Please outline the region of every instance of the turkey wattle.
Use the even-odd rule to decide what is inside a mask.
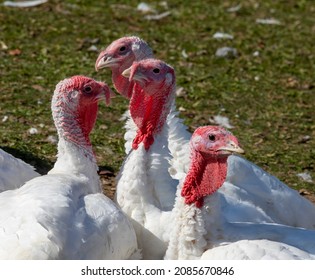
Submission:
[[[137,235],[139,246],[142,250],[144,259],[160,259],[164,256],[167,246],[170,222],[170,214],[174,204],[177,180],[172,179],[168,172],[169,162],[169,153],[167,142],[168,131],[166,121],[175,92],[175,76],[174,69],[162,61],[153,59],[148,59],[133,63],[132,67],[124,71],[123,75],[134,81],[135,90],[130,101],[130,114],[137,127],[137,131],[132,143],[133,148],[124,161],[117,179],[116,200],[124,212],[132,219]]]
[[[175,204],[172,215],[173,226],[165,259],[286,259],[315,259],[315,231],[281,225],[273,223],[268,224],[241,222],[234,223],[227,220],[226,208],[231,207],[218,191],[226,179],[228,166],[228,156],[235,152],[242,152],[235,137],[225,129],[218,127],[207,126],[196,129],[190,142],[191,150],[191,164],[186,176],[178,190]],[[234,207],[235,215],[238,215],[238,209]]]
[[[134,61],[138,61],[144,59],[154,57],[151,49],[145,41],[138,37],[134,36],[120,38],[114,41],[103,51],[99,55],[95,64],[95,68],[97,71],[104,68],[109,68],[112,72],[112,81],[117,92],[127,99],[131,98],[134,81],[129,81],[128,77],[123,77],[122,72],[130,67]],[[130,116],[130,112],[128,109],[124,114],[122,119],[126,120],[125,127],[126,131],[124,135],[125,143],[125,151],[127,155],[131,149],[131,144],[135,136],[137,129],[137,127]]]
[[[62,81],[56,86],[52,101],[52,114],[59,135],[58,150],[58,157],[53,169],[46,175],[32,179],[18,189],[5,191],[0,194],[0,259],[127,259],[140,257],[137,246],[136,236],[132,225],[120,209],[108,198],[102,194],[100,182],[97,172],[98,168],[90,141],[89,135],[96,121],[99,100],[104,99],[109,103],[110,91],[107,85],[83,76],[76,76]]]
[[[148,58],[153,58],[152,50],[146,42],[140,38],[135,36],[131,36],[129,37],[123,37],[111,43],[105,50],[101,52],[96,61],[95,68],[99,70],[107,67],[111,69],[112,73],[112,80],[117,92],[126,98],[130,99],[135,89],[133,86],[134,81],[128,79],[122,75],[123,71],[129,68],[133,62]],[[178,118],[178,111],[176,110],[175,97],[172,102],[170,111],[167,116],[168,136],[167,144],[173,158],[172,165],[180,166],[181,170],[186,170],[184,166],[181,165],[181,157],[185,157],[185,152],[180,147],[188,142],[190,138],[190,134],[180,118]],[[124,136],[125,142],[125,151],[127,155],[132,147],[132,142],[136,134],[137,128],[132,119],[129,110],[123,115],[127,120],[125,126],[126,132]]]
[[[305,198],[300,196],[298,192],[290,188],[275,177],[263,170],[253,163],[243,158],[236,155],[231,155],[228,160],[228,172],[226,181],[218,192],[222,193],[230,206],[228,218],[231,221],[266,222],[273,222],[291,226],[297,226],[311,229],[315,229],[315,206]],[[152,51],[144,41],[137,37],[124,37],[110,44],[108,54],[109,58],[107,64],[113,70],[113,81],[117,90],[125,97],[130,97],[137,88],[129,85],[134,81],[129,81],[121,75],[125,68],[132,64],[132,60],[141,60],[148,56],[152,58]],[[171,104],[171,108],[166,121],[168,127],[167,132],[167,146],[170,152],[171,156],[169,172],[173,178],[179,180],[184,178],[190,165],[189,148],[189,142],[191,135],[179,117],[176,108],[174,98]],[[132,147],[132,142],[136,134],[137,128],[132,119],[128,118],[126,125],[125,144],[125,148],[127,155]],[[106,51],[98,57],[96,67],[104,68],[102,60],[107,61]],[[129,50],[126,56],[119,54],[122,47],[124,51]],[[235,213],[234,208],[241,210]],[[112,65],[110,61],[116,62]],[[119,56],[119,60],[115,59]]]

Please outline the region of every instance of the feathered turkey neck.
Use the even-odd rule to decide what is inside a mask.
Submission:
[[[227,171],[227,156],[211,155],[195,150],[191,146],[191,164],[182,187],[182,189],[178,189],[176,202],[172,212],[173,216],[172,219],[176,222],[170,236],[169,246],[165,255],[165,259],[199,259],[208,246],[205,236],[207,232],[206,228],[209,226],[206,221],[214,228],[220,228],[221,218],[218,204],[219,200],[211,200],[210,206],[208,199],[215,197],[212,195],[221,187],[225,180]],[[206,208],[202,207],[205,201],[207,203]],[[208,213],[207,207],[210,207],[211,214]],[[211,234],[218,234],[214,230]]]
[[[175,84],[175,76],[174,78],[174,82],[168,86],[165,86],[165,84],[158,88],[150,89],[150,92],[145,89],[136,81],[134,85],[132,97],[130,103],[130,113],[134,121],[138,128],[138,130],[133,142],[132,147],[133,149],[137,149],[140,143],[143,142],[145,149],[148,150],[154,141],[154,136],[161,131],[166,120],[168,114],[170,110],[171,104],[174,98]]]
[[[200,152],[195,150],[191,147],[192,151],[191,162],[190,168],[185,179],[182,189],[181,194],[185,199],[185,204],[190,204],[195,203],[196,207],[201,208],[204,202],[204,198],[218,190],[223,184],[226,178],[227,172],[227,161],[228,157],[224,155],[211,155]]]
[[[67,92],[70,85],[70,80],[66,80],[59,83],[56,87],[52,101],[52,114],[58,133],[60,143],[64,140],[76,146],[79,150],[83,150],[85,156],[94,162],[96,161],[93,153],[89,135],[94,126],[97,116],[98,106],[97,99],[93,105],[78,104],[77,98],[74,98],[78,93],[74,90],[64,94],[64,92]],[[71,86],[75,85],[76,81],[72,81]],[[62,153],[62,149],[58,153]]]

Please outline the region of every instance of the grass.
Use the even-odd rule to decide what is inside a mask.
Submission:
[[[315,116],[314,112],[315,100],[315,47],[314,43],[315,23],[315,4],[311,1],[255,1],[238,1],[243,5],[238,12],[230,13],[226,9],[235,5],[235,1],[168,1],[167,8],[157,2],[149,1],[159,12],[171,11],[170,15],[159,21],[148,21],[136,8],[139,1],[73,1],[52,1],[37,7],[25,9],[12,8],[0,6],[0,121],[7,115],[7,120],[0,125],[0,146],[34,165],[43,172],[50,168],[55,160],[56,145],[47,140],[47,136],[56,135],[50,112],[50,102],[55,85],[63,78],[78,74],[83,74],[111,84],[109,71],[95,72],[94,64],[99,52],[88,51],[94,43],[100,50],[121,36],[135,34],[146,40],[154,50],[156,56],[175,67],[178,86],[185,89],[186,95],[177,98],[177,107],[182,107],[181,116],[192,132],[197,126],[209,124],[209,118],[218,114],[228,117],[234,127],[232,131],[239,139],[246,152],[246,158],[254,162],[293,188],[298,189],[304,188],[314,193],[315,185],[304,181],[297,177],[297,173],[308,171],[315,180]],[[118,120],[129,104],[123,98],[117,97],[109,108],[101,105],[97,124],[92,134],[92,140],[99,164],[117,172],[124,158],[123,139],[123,123]],[[237,48],[239,55],[233,59],[218,58],[214,55],[217,49],[224,46]],[[277,18],[282,25],[264,25],[255,23],[257,18]],[[218,31],[234,35],[234,40],[219,40],[212,37]],[[31,135],[28,131],[32,127],[38,128],[39,133]],[[257,50],[260,56],[252,56]]]

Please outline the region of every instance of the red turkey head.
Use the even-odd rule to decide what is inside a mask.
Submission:
[[[124,77],[121,74],[124,70],[130,67],[134,61],[138,61],[142,59],[153,57],[153,54],[151,49],[146,42],[138,37],[134,36],[128,37],[123,37],[113,42],[103,51],[99,55],[96,61],[95,66],[96,71],[105,68],[110,68],[112,71],[112,79],[115,87],[118,92],[126,98],[130,98],[132,84]]]
[[[129,81],[134,81],[135,85],[134,86],[129,108],[130,108],[130,113],[138,129],[137,135],[133,143],[133,148],[136,149],[141,142],[143,142],[147,151],[154,140],[154,134],[160,132],[165,122],[170,109],[171,103],[174,97],[175,91],[175,73],[173,68],[161,60],[153,59],[147,59],[136,62],[134,62],[132,66],[124,71],[122,75],[129,78]]]
[[[99,82],[84,76],[74,76],[58,83],[55,90],[52,102],[52,107],[53,117],[57,127],[64,127],[68,126],[67,119],[76,119],[87,140],[89,135],[89,134],[94,126],[96,120],[98,108],[98,100],[105,99],[107,104],[109,103],[111,92],[109,88],[105,83]],[[72,135],[67,135],[70,140]]]
[[[238,153],[242,153],[244,152],[239,146],[237,138],[231,133],[223,127],[215,126],[204,126],[196,129],[191,139],[191,147],[195,150],[200,152],[204,154],[207,154],[211,156],[220,155],[228,155],[234,152]]]
[[[217,126],[204,126],[196,129],[191,138],[190,144],[191,146],[191,164],[188,172],[182,187],[181,194],[185,199],[185,203],[189,204],[194,203],[198,207],[202,207],[204,202],[204,198],[217,191],[225,181],[227,173],[227,159],[229,155],[235,152],[240,153],[244,152],[239,146],[237,138],[225,129]]]

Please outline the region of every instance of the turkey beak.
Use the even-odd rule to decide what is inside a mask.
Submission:
[[[132,78],[131,75],[131,67],[130,67],[126,69],[122,72],[122,77],[123,75],[126,79],[127,78],[131,79]]]
[[[122,72],[122,76],[123,76],[127,78],[129,78],[129,82],[131,82],[133,80],[138,80],[137,77],[136,73],[136,69],[135,67],[133,68],[132,66],[128,68]]]
[[[222,151],[223,153],[224,154],[228,154],[237,153],[241,154],[245,152],[244,151],[242,148],[240,148],[238,144],[231,140],[230,140],[226,145],[218,149],[218,151]]]
[[[129,78],[129,81],[135,80],[141,82],[142,82],[146,80],[145,76],[141,75],[141,72],[140,74],[138,70],[137,72],[137,67],[132,67],[131,65],[131,67],[127,69],[122,72],[122,76],[127,77],[125,78]]]
[[[107,54],[103,54],[101,53],[97,59],[95,65],[95,70],[98,71],[101,69],[114,66],[118,61],[118,60]]]

